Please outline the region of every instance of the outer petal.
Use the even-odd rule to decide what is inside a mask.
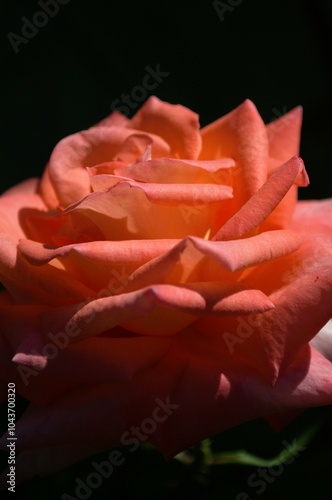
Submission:
[[[59,308],[54,311],[47,311],[42,316],[43,329],[45,333],[65,331],[74,332],[70,336],[75,341],[80,341],[84,338],[104,333],[119,325],[133,332],[146,335],[174,335],[194,321],[198,316],[205,315],[218,316],[228,314],[245,313],[251,311],[260,312],[268,310],[274,307],[272,302],[261,292],[255,289],[248,289],[240,284],[226,282],[222,283],[215,282],[212,286],[204,283],[195,283],[184,286],[162,285],[155,285],[132,292],[97,299],[84,304]]]
[[[41,197],[36,193],[38,184],[38,179],[30,179],[24,181],[13,188],[7,191],[0,196],[0,232],[10,236],[12,240],[17,240],[22,237],[26,237],[26,217],[28,214],[28,210],[32,210],[45,211],[46,207]]]
[[[298,353],[297,358],[272,389],[253,371],[233,365],[223,366],[219,359],[211,360],[211,347],[186,338],[181,345],[175,345],[157,366],[142,373],[130,384],[96,386],[86,387],[68,394],[43,411],[32,406],[17,425],[18,449],[29,450],[33,446],[41,446],[39,457],[47,462],[47,467],[42,467],[34,450],[25,452],[22,456],[23,462],[32,460],[28,470],[28,478],[37,475],[40,466],[44,474],[57,469],[87,454],[87,450],[78,443],[88,443],[89,454],[121,444],[132,444],[132,429],[142,424],[143,420],[158,415],[158,419],[148,437],[163,453],[168,458],[205,438],[244,421],[271,414],[281,409],[285,410],[332,404],[332,364],[314,350],[306,349]],[[98,424],[94,426],[94,435],[87,436],[86,431],[92,418],[95,422],[99,415]],[[74,452],[68,456],[66,452],[69,442]],[[55,460],[50,459],[54,444]],[[190,423],[195,413],[194,426]],[[1,444],[4,448],[7,442],[3,440]],[[197,405],[197,393],[201,395]]]
[[[71,277],[62,269],[57,268],[52,265],[46,265],[42,267],[31,266],[17,251],[17,246],[5,237],[0,237],[0,279],[10,294],[18,303],[29,304],[47,304],[52,306],[84,299],[94,294],[90,289]]]
[[[331,199],[319,200],[299,201],[296,206],[292,221],[293,227],[305,227],[318,225],[322,226],[326,226],[327,230],[331,232],[332,226],[332,197]]]

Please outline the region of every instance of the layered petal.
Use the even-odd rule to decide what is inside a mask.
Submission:
[[[178,158],[191,159],[195,160],[198,156],[201,148],[201,138],[199,130],[199,122],[198,115],[182,105],[173,105],[162,101],[152,95],[143,105],[140,109],[130,121],[130,126],[143,131],[156,134],[166,139],[171,148],[172,155]]]
[[[308,177],[301,159],[297,157],[294,157],[272,173],[265,183],[232,218],[231,217],[213,238],[217,240],[224,239],[237,238],[242,236],[255,228],[267,218],[284,197],[294,183],[304,186],[308,185]]]

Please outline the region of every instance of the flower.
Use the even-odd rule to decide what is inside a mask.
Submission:
[[[253,103],[248,100],[230,113],[200,130],[197,114],[186,108],[151,97],[131,120],[116,112],[89,129],[66,137],[56,145],[41,179],[30,179],[4,193],[0,200],[0,277],[5,288],[0,297],[1,321],[1,381],[15,383],[17,392],[31,403],[16,425],[18,458],[17,467],[18,480],[48,473],[84,457],[121,444],[136,450],[139,441],[151,441],[167,458],[205,438],[240,423],[260,417],[279,422],[293,410],[332,403],[332,363],[309,343],[332,316],[332,200],[297,201],[297,188],[309,183],[302,160],[298,157],[302,114],[299,106],[266,127]],[[0,443],[6,450],[6,435]]]

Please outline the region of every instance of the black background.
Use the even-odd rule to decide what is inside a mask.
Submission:
[[[55,144],[66,135],[88,127],[111,112],[112,102],[142,83],[148,65],[153,68],[159,64],[162,71],[170,73],[153,92],[161,99],[187,106],[200,114],[202,127],[231,110],[247,98],[252,99],[266,123],[282,112],[300,104],[305,108],[301,150],[311,181],[310,188],[300,190],[301,198],[321,198],[331,196],[332,191],[328,176],[330,161],[328,152],[331,133],[330,119],[332,110],[332,57],[328,49],[331,36],[332,2],[326,1],[235,0],[233,10],[224,12],[222,22],[213,1],[99,1],[69,0],[67,4],[59,6],[59,12],[26,43],[19,44],[15,54],[7,33],[22,35],[23,15],[30,21],[41,8],[36,1],[2,0],[1,5],[1,135],[1,191],[18,181],[33,175],[40,175]]]
[[[301,151],[311,182],[310,186],[299,191],[299,198],[323,198],[332,196],[332,187],[329,180],[332,101],[332,56],[328,49],[331,39],[332,1],[243,0],[221,19],[212,1],[100,1],[70,0],[25,44],[20,44],[16,54],[8,38],[8,33],[22,34],[23,16],[30,20],[41,8],[36,1],[1,0],[0,12],[1,34],[0,150],[1,167],[0,192],[30,176],[40,176],[54,146],[64,136],[90,126],[110,113],[112,103],[141,83],[146,73],[146,66],[160,65],[161,70],[170,73],[152,93],[164,100],[185,105],[200,114],[202,127],[231,110],[247,98],[252,99],[266,122],[300,104],[304,109],[304,118]],[[312,447],[305,452],[305,457],[292,466],[260,498],[329,498],[331,480],[327,465],[330,461],[331,433],[329,425],[325,425]],[[251,469],[229,468],[220,473],[210,489],[188,489],[181,492],[171,491],[170,498],[236,498],[236,493],[242,490]],[[39,490],[35,483],[20,490],[22,498],[53,498],[51,490],[63,476],[39,484],[46,490]],[[129,498],[146,498],[156,479],[154,469],[141,493]],[[261,442],[270,435],[264,433],[265,427],[256,429],[256,441]],[[253,428],[249,426],[237,434],[243,441]],[[111,488],[103,497],[101,490],[90,498],[112,498]],[[155,498],[169,498],[152,491]],[[121,497],[121,486],[114,495]],[[242,443],[233,440],[235,448]]]

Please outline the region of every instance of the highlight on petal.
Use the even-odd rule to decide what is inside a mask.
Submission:
[[[303,162],[299,157],[294,157],[278,168],[274,170],[263,186],[250,198],[246,204],[242,206],[238,212],[230,219],[226,223],[217,233],[213,238],[217,240],[226,239],[234,239],[246,234],[264,221],[281,201],[293,184],[304,186],[308,185],[308,179]]]
[[[234,212],[253,195],[263,184],[266,180],[267,175],[268,141],[266,127],[255,106],[250,100],[246,100],[244,103],[223,117],[208,125],[202,129],[202,150],[200,155],[200,159],[205,160],[217,159],[225,157],[234,158],[238,166],[236,170],[237,175],[232,176],[234,189],[237,193],[235,199]]]
[[[139,239],[182,238],[189,233],[201,237],[205,235],[208,228],[217,229],[217,225],[227,214],[222,214],[224,202],[231,198],[232,192],[230,186],[220,186],[216,184],[206,184],[203,188],[190,190],[188,186],[164,185],[155,186],[145,183],[136,183],[132,181],[124,181],[118,183],[110,189],[93,193],[76,203],[69,206],[63,213],[69,217],[70,227],[77,227],[87,234],[91,231],[91,239],[125,240],[139,238]],[[94,227],[100,232],[94,234]],[[61,236],[62,227],[57,235]],[[219,209],[215,210],[217,204]]]
[[[215,182],[219,184],[223,182],[218,182],[219,172],[228,169],[235,167],[235,163],[233,159],[229,158],[225,158],[218,160],[204,161],[182,160],[170,158],[157,158],[149,161],[139,162],[132,165],[117,168],[114,172],[117,175],[128,177],[138,181],[156,183],[164,183],[168,184],[172,183],[185,184],[190,185],[196,183],[208,183]]]
[[[156,134],[166,139],[171,148],[173,156],[180,158],[197,159],[201,148],[201,138],[199,130],[199,124],[198,115],[182,105],[175,105],[159,100],[156,96],[151,96],[143,105],[130,121],[130,126],[136,129]]]

